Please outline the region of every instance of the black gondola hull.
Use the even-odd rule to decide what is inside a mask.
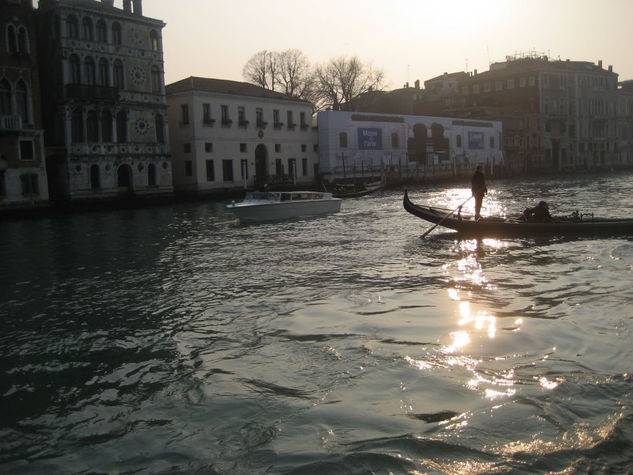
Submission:
[[[633,235],[633,219],[619,219],[563,220],[556,220],[552,222],[536,222],[497,218],[486,218],[476,221],[471,218],[463,219],[432,208],[417,205],[411,202],[405,190],[403,201],[404,209],[413,215],[430,222],[457,231],[461,234],[482,237],[523,237],[546,236],[576,236],[606,234],[616,235],[627,234]]]

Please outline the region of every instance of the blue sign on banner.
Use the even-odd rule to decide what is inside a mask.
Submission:
[[[484,133],[480,132],[468,131],[468,149],[484,149]]]
[[[358,128],[358,149],[363,150],[382,150],[382,132],[380,128]]]

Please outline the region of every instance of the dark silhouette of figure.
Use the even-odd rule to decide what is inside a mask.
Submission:
[[[523,219],[527,221],[546,222],[551,222],[553,219],[549,211],[548,203],[544,201],[540,201],[536,207],[530,208],[526,208],[523,213]]]
[[[472,195],[475,199],[475,220],[479,220],[481,216],[480,217],[480,212],[482,205],[484,195],[487,194],[487,189],[485,181],[485,177],[480,164],[476,168],[471,181],[471,187]]]

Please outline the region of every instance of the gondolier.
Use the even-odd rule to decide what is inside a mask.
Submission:
[[[482,205],[484,195],[487,194],[487,189],[485,181],[485,177],[481,165],[477,165],[471,181],[471,187],[472,195],[475,199],[475,220],[479,220],[481,216],[480,217],[480,212]]]
[[[457,231],[463,235],[497,238],[504,237],[568,236],[613,235],[623,234],[633,236],[633,218],[602,218],[596,217],[591,213],[580,213],[576,211],[568,216],[558,216],[549,221],[523,220],[517,218],[502,216],[487,216],[475,221],[474,215],[453,215],[454,210],[447,213],[448,210],[413,204],[409,199],[408,194],[405,190],[403,201],[404,209],[414,215],[429,222]]]

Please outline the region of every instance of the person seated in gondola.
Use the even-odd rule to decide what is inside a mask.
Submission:
[[[544,201],[540,201],[536,207],[530,208],[526,208],[523,213],[520,219],[527,221],[538,222],[549,222],[554,221],[549,211],[548,203]]]

